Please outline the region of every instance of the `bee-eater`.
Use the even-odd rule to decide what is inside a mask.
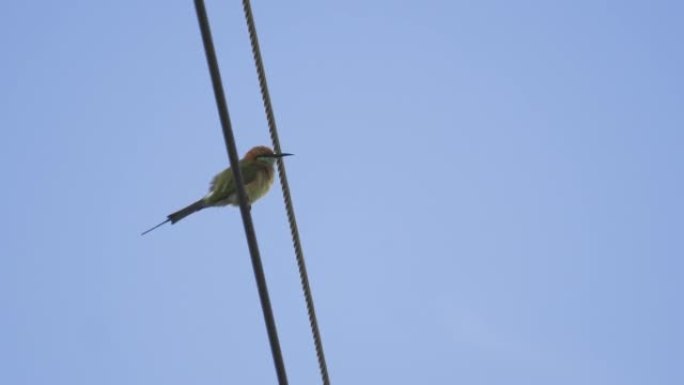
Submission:
[[[266,194],[274,181],[274,164],[276,158],[292,155],[288,153],[275,154],[270,148],[263,146],[256,146],[247,152],[240,162],[240,168],[249,204],[254,202]],[[239,205],[233,172],[230,167],[217,174],[211,181],[209,191],[204,197],[182,209],[167,216],[166,220],[142,233],[143,235],[168,222],[174,224],[189,215],[208,207],[214,207],[230,205]]]

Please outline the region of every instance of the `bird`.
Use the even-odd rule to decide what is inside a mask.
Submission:
[[[249,150],[239,162],[246,194],[250,205],[268,192],[274,180],[274,164],[276,159],[293,155],[289,153],[275,153],[267,146],[256,146]],[[167,223],[174,224],[193,213],[208,207],[218,207],[230,205],[235,206],[239,205],[236,185],[232,169],[228,167],[213,178],[210,184],[209,192],[199,200],[167,216],[167,219],[155,226],[145,231],[140,235],[144,235]]]

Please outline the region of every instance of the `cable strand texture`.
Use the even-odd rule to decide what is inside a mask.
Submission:
[[[287,177],[283,160],[279,158],[277,167],[292,238],[303,292],[305,299],[310,326],[312,331],[318,363],[323,384],[329,385],[330,382],[313,300],[297,225]],[[243,0],[243,6],[257,74],[271,139],[276,153],[282,152],[280,145],[273,109],[267,84],[265,71],[261,54],[253,14],[249,0]]]

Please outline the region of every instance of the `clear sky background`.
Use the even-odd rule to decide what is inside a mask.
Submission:
[[[254,8],[283,147],[296,155],[286,161],[333,384],[683,384],[684,266],[684,72],[684,4],[680,1],[255,1]],[[141,238],[140,232],[206,192],[209,179],[228,163],[193,5],[190,1],[4,2],[0,6],[0,161],[2,216],[0,223],[0,383],[9,385],[146,384],[275,384],[275,376],[239,213],[234,209],[207,210]],[[252,209],[291,384],[320,384],[279,184]],[[240,154],[256,144],[270,144],[239,1],[211,1],[208,7]]]

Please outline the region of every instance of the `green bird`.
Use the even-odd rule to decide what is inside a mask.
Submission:
[[[256,146],[247,152],[240,162],[240,168],[248,200],[250,204],[254,202],[266,194],[274,181],[274,165],[276,158],[292,155],[288,153],[275,154],[271,149],[265,146]],[[208,207],[217,207],[229,205],[239,205],[233,172],[230,167],[217,174],[212,180],[208,192],[204,197],[182,209],[168,215],[166,220],[140,234],[144,235],[166,223],[174,224],[189,215]]]

